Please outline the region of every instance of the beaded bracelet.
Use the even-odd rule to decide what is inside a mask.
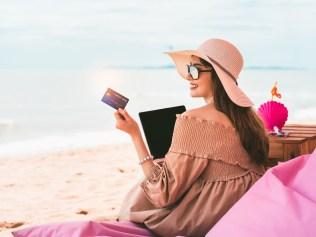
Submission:
[[[153,156],[151,155],[149,155],[139,161],[139,165],[141,165],[148,160],[153,160]]]

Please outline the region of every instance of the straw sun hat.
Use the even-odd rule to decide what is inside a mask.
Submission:
[[[231,100],[236,104],[242,107],[249,107],[253,105],[253,104],[246,94],[238,87],[237,83],[237,79],[240,72],[243,66],[243,59],[241,54],[237,48],[229,42],[221,39],[210,39],[206,41],[195,50],[186,50],[166,52],[173,60],[176,66],[178,72],[184,79],[188,73],[186,65],[190,65],[190,59],[192,55],[199,57],[210,63],[213,67],[217,74],[226,92]]]

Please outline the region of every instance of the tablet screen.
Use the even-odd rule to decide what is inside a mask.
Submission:
[[[150,152],[154,159],[159,158],[163,158],[168,151],[170,147],[172,140],[173,131],[176,119],[176,114],[184,113],[186,109],[184,105],[179,106],[171,107],[161,109],[141,112],[139,114],[140,119],[142,126],[146,139]]]

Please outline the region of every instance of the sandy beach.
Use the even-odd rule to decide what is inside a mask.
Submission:
[[[0,157],[0,237],[11,236],[10,232],[15,229],[38,224],[57,221],[84,220],[112,220],[116,218],[123,199],[128,190],[137,180],[142,178],[142,172],[137,163],[138,159],[132,143],[127,144],[105,145],[92,148],[83,148],[75,150],[69,150],[40,155],[13,157]],[[19,225],[24,224],[14,228],[8,228],[11,226]]]

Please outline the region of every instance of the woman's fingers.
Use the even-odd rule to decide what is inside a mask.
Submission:
[[[118,120],[124,120],[124,116],[117,111],[114,113],[115,118]]]
[[[118,109],[114,114],[117,121],[116,125],[116,129],[117,128],[131,135],[137,132],[139,128],[138,129],[138,125],[134,120],[128,113],[127,111],[122,109]]]
[[[119,107],[118,111],[127,121],[131,120],[131,118],[127,111],[120,108]]]

